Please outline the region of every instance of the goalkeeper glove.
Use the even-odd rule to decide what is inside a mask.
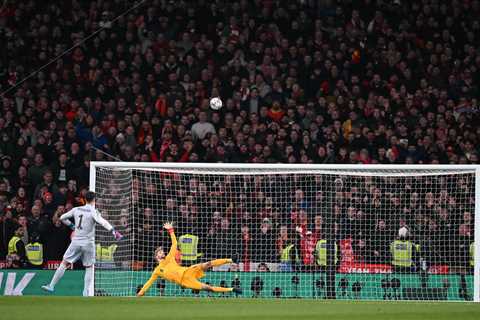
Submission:
[[[171,222],[167,222],[163,224],[163,226],[168,232],[170,235],[173,231],[174,232],[173,224]]]
[[[75,229],[75,224],[71,222],[70,223],[68,226],[73,232]]]
[[[123,237],[123,235],[119,232],[113,229],[112,228],[112,233],[114,237],[117,241],[122,239]]]

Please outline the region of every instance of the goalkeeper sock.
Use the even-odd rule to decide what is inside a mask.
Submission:
[[[91,296],[90,292],[91,290],[90,289],[93,284],[93,278],[94,280],[93,274],[94,272],[93,267],[87,267],[89,268],[85,268],[84,283],[83,297],[84,296]]]
[[[219,266],[226,264],[232,263],[232,259],[215,259],[210,262],[212,267]]]
[[[49,286],[53,289],[58,282],[63,276],[65,272],[66,268],[64,264],[62,262],[60,265],[55,272],[55,273],[51,281]]]
[[[229,292],[233,291],[233,288],[229,288],[219,287],[212,286],[211,289],[214,292]],[[221,260],[227,260],[225,259],[218,259]]]

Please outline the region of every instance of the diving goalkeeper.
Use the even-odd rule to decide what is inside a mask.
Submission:
[[[137,296],[143,296],[145,293],[155,281],[159,277],[177,284],[185,288],[196,290],[205,290],[215,292],[229,292],[233,291],[233,288],[228,288],[212,286],[203,283],[198,280],[204,276],[205,271],[215,266],[219,266],[224,264],[233,263],[232,259],[218,259],[207,262],[206,263],[196,264],[189,267],[183,267],[178,264],[175,259],[178,252],[177,245],[177,241],[172,223],[167,222],[162,226],[169,232],[172,242],[170,250],[166,257],[163,249],[159,247],[155,251],[155,258],[158,262],[158,266],[154,270],[150,278],[138,293]]]

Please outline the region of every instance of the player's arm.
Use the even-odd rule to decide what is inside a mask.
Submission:
[[[72,209],[60,216],[60,221],[71,229],[74,230],[75,230],[75,224],[71,222],[70,218],[71,219],[75,217],[74,216],[75,208]]]
[[[120,240],[123,236],[117,231],[114,228],[107,220],[103,218],[97,210],[95,210],[95,212],[93,215],[94,220],[108,231],[112,232],[112,233],[116,240]]]
[[[173,224],[169,222],[165,222],[167,223],[164,223],[163,227],[169,232],[172,244],[169,252],[165,259],[168,260],[175,259],[175,257],[178,251],[177,246],[177,240],[174,231]]]
[[[158,277],[158,276],[155,271],[154,271],[151,276],[149,280],[143,285],[142,289],[138,292],[137,296],[143,296],[146,292],[152,285]]]
[[[96,209],[95,212],[93,215],[94,220],[99,224],[103,226],[106,230],[111,231],[114,229],[112,225],[100,215],[100,214]]]

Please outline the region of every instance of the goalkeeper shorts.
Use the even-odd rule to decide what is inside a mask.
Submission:
[[[74,263],[78,260],[81,259],[84,266],[88,267],[95,264],[95,255],[96,257],[95,250],[96,250],[94,242],[88,242],[90,241],[85,242],[73,240],[70,244],[63,256],[63,260],[69,263]]]
[[[181,285],[183,287],[197,290],[201,290],[202,288],[202,284],[198,279],[202,278],[205,274],[200,264],[196,264],[198,265],[193,265],[187,268],[184,273],[182,278]]]

